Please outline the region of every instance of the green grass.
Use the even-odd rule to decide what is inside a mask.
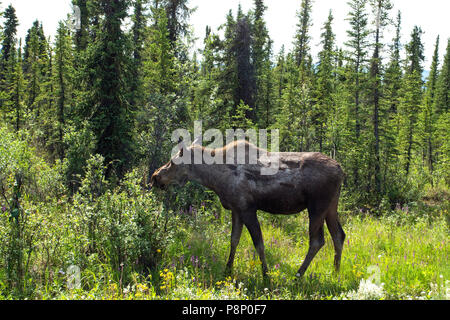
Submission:
[[[306,254],[308,247],[308,221],[305,213],[287,217],[276,217],[263,213],[259,214],[265,241],[266,255],[270,271],[269,281],[262,278],[260,264],[248,232],[244,231],[238,249],[232,278],[225,278],[224,269],[229,250],[230,214],[224,214],[222,220],[216,220],[206,212],[194,222],[185,220],[168,247],[162,248],[163,262],[159,268],[145,278],[136,274],[132,283],[122,289],[117,282],[103,282],[92,289],[61,293],[57,298],[68,299],[353,299],[368,299],[374,297],[378,299],[450,299],[450,289],[448,209],[439,209],[432,218],[417,209],[415,213],[400,211],[378,217],[346,214],[341,217],[343,227],[347,235],[344,248],[340,273],[336,274],[333,269],[334,250],[328,231],[325,232],[326,243],[312,262],[303,279],[297,280],[294,276]],[[364,291],[367,278],[376,284],[381,293],[370,295],[371,288]]]

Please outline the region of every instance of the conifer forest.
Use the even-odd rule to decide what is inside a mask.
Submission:
[[[431,57],[425,57],[424,33],[420,23],[406,31],[402,19],[409,14],[395,9],[396,0],[339,0],[346,9],[348,26],[343,43],[336,40],[336,20],[331,9],[325,21],[313,21],[312,15],[319,0],[298,0],[297,11],[285,13],[297,17],[292,46],[275,51],[267,23],[267,9],[274,1],[241,0],[252,4],[249,11],[230,6],[217,30],[205,24],[202,38],[196,41],[192,26],[195,0],[71,0],[75,12],[62,17],[53,36],[44,33],[45,22],[36,17],[23,38],[18,33],[19,20],[13,1],[0,0],[0,300],[227,300],[344,300],[348,299],[367,300],[450,300],[449,228],[450,217],[450,38],[436,37]],[[194,181],[164,190],[150,189],[152,174],[169,161],[175,144],[171,133],[182,127],[193,132],[195,121],[202,121],[202,129],[279,130],[279,152],[319,152],[337,161],[345,173],[339,201],[339,218],[346,235],[339,274],[333,269],[334,249],[328,229],[324,227],[325,243],[301,279],[294,276],[308,251],[308,211],[293,215],[276,215],[258,211],[268,267],[267,277],[261,276],[261,263],[249,232],[244,227],[231,274],[224,272],[230,250],[231,216],[214,192]],[[320,39],[311,34],[312,25],[321,27]]]

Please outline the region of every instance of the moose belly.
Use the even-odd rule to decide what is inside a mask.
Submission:
[[[293,194],[289,194],[279,195],[267,195],[258,199],[256,205],[259,210],[265,211],[269,213],[276,214],[295,214],[300,212],[307,208],[303,197]]]

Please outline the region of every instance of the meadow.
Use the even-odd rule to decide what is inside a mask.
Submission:
[[[403,23],[402,15],[410,16],[413,4],[402,13],[397,0],[345,0],[347,28],[342,31],[332,9],[319,21],[315,15],[318,1],[298,0],[295,12],[272,1],[250,0],[224,13],[219,29],[202,22],[205,32],[197,42],[193,27],[196,0],[71,0],[75,12],[51,13],[61,18],[56,30],[49,34],[48,19],[23,20],[23,1],[0,1],[0,300],[195,299],[378,299],[450,299],[449,235],[450,217],[450,40],[437,34],[432,57],[430,43],[420,18],[414,26]],[[183,128],[197,138],[195,123],[201,120],[203,134],[214,128],[223,134],[232,129],[263,130],[271,131],[269,149],[284,152],[319,152],[339,162],[346,175],[338,210],[346,236],[340,273],[333,271],[334,251],[330,235],[301,280],[294,277],[309,247],[307,212],[291,216],[275,216],[259,212],[270,276],[263,280],[259,261],[247,230],[243,233],[231,277],[223,275],[230,248],[231,214],[222,208],[216,195],[194,182],[163,192],[149,189],[153,172],[168,162],[176,141],[171,134]],[[273,5],[283,9],[282,17],[295,16],[291,45],[274,50],[280,37],[272,33],[266,20]],[[18,25],[30,28],[23,39]]]
[[[262,212],[258,213],[263,232],[270,277],[263,279],[259,260],[248,232],[245,228],[237,252],[232,277],[226,277],[224,271],[230,248],[231,214],[223,208],[215,195],[193,182],[183,188],[172,187],[166,192],[155,190],[149,191],[141,186],[142,174],[137,170],[129,172],[120,183],[109,182],[105,176],[106,166],[101,156],[94,156],[88,161],[85,175],[77,192],[70,196],[64,185],[64,162],[51,166],[40,160],[24,141],[17,140],[3,129],[0,142],[2,172],[0,214],[0,299],[170,299],[446,299],[450,299],[449,236],[450,214],[450,197],[446,187],[425,185],[417,194],[419,200],[392,207],[387,199],[381,200],[378,206],[355,209],[354,194],[344,187],[339,206],[340,219],[346,235],[340,273],[335,273],[333,266],[334,251],[329,232],[325,231],[326,244],[318,253],[302,279],[296,279],[295,275],[308,249],[308,218],[306,212],[290,216],[277,216]]]
[[[229,235],[231,231],[231,220],[230,213],[204,203],[198,207],[171,215],[165,221],[166,227],[172,223],[177,226],[166,234],[168,238],[158,247],[153,248],[159,262],[149,273],[132,271],[128,266],[113,264],[113,254],[103,256],[93,253],[84,264],[80,276],[81,286],[70,288],[68,271],[55,265],[46,271],[49,279],[36,286],[29,282],[28,288],[35,287],[28,298],[41,299],[93,299],[98,300],[133,299],[169,300],[180,299],[199,300],[218,299],[274,299],[317,300],[354,299],[361,300],[450,299],[449,236],[449,212],[448,201],[432,205],[421,203],[412,206],[398,207],[379,216],[370,213],[345,211],[345,206],[341,205],[341,221],[347,235],[340,273],[335,273],[333,269],[334,250],[329,232],[325,232],[326,244],[314,259],[304,278],[297,280],[294,276],[308,248],[308,220],[306,212],[292,216],[274,216],[260,211],[259,215],[265,241],[266,255],[270,271],[268,279],[263,279],[259,260],[248,232],[244,231],[237,252],[233,275],[225,278],[224,269],[229,250]],[[5,289],[0,283],[0,297],[4,299],[12,298]],[[43,263],[45,257],[31,260]],[[72,245],[76,245],[77,239],[71,239]]]
[[[445,220],[448,211],[443,210],[432,220],[415,212],[398,212],[384,218],[344,215],[343,219],[347,237],[340,274],[333,272],[333,246],[330,236],[326,236],[326,244],[316,257],[304,278],[299,280],[293,277],[306,253],[308,241],[307,220],[304,214],[293,217],[274,218],[265,213],[262,220],[268,263],[270,267],[269,280],[264,280],[261,275],[260,263],[248,232],[244,232],[237,254],[233,277],[225,277],[223,273],[229,248],[229,235],[232,227],[229,222],[222,223],[201,217],[193,224],[180,229],[175,236],[178,240],[167,248],[162,267],[145,278],[136,277],[136,281],[124,288],[120,288],[114,283],[108,285],[104,283],[92,290],[67,293],[62,294],[59,298],[80,299],[91,298],[124,299],[317,299],[450,299],[450,282],[448,226]]]

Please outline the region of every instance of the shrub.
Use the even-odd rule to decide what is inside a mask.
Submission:
[[[79,192],[75,195],[73,210],[81,214],[81,233],[86,234],[84,249],[79,244],[78,249],[83,250],[86,256],[94,254],[98,256],[101,262],[108,264],[113,271],[115,280],[125,283],[131,280],[131,275],[136,271],[146,273],[155,268],[158,264],[167,243],[170,239],[176,223],[176,217],[170,214],[158,205],[151,194],[142,190],[139,184],[139,178],[136,172],[129,173],[120,185],[114,188],[108,185],[104,176],[103,157],[95,156],[89,160],[85,175]],[[90,267],[81,253],[82,267]]]
[[[58,198],[64,191],[59,174],[58,167],[52,168],[45,163],[42,159],[38,158],[23,138],[8,132],[6,128],[0,126],[0,196],[2,200],[0,220],[0,237],[5,240],[0,248],[0,268],[6,267],[6,283],[8,288],[14,295],[22,296],[30,278],[30,263],[37,248],[36,244],[39,240],[38,230],[44,217],[39,217],[36,213],[34,203],[49,201],[51,197]]]

